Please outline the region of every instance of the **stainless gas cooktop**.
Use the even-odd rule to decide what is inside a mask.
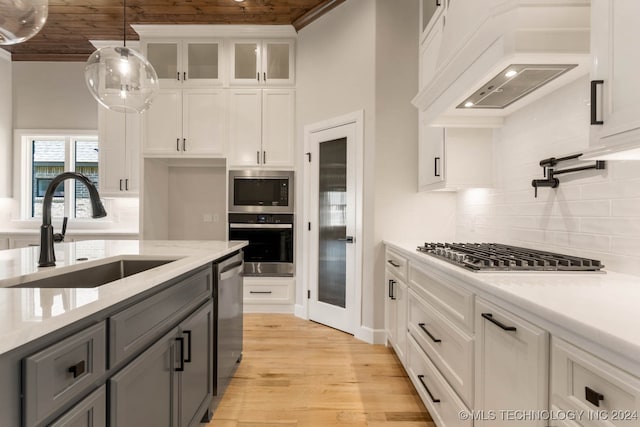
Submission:
[[[501,271],[557,271],[592,272],[601,270],[604,266],[601,261],[556,253],[494,243],[425,243],[424,246],[418,246],[417,250],[465,268],[475,272],[486,271],[490,272]]]

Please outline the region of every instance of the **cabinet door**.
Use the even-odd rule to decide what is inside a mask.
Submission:
[[[98,389],[85,398],[53,423],[48,427],[106,427],[106,386],[103,385]]]
[[[186,154],[203,154],[223,156],[226,154],[225,126],[226,122],[226,92],[222,89],[184,89],[182,98],[183,106],[183,149]]]
[[[592,15],[591,44],[593,59],[592,80],[603,80],[602,95],[596,102],[592,101],[592,107],[598,107],[598,118],[603,121],[603,125],[593,125],[591,142],[597,145],[623,143],[638,140],[640,133],[640,106],[637,101],[640,96],[640,79],[636,78],[639,63],[636,40],[640,37],[640,28],[637,24],[637,18],[640,14],[640,3],[636,0],[593,0],[591,6]]]
[[[542,420],[509,420],[500,416],[502,410],[546,410],[548,405],[548,382],[549,338],[547,332],[485,301],[478,299],[476,305],[477,352],[476,357],[475,410],[493,411],[497,414],[496,421],[478,420],[475,427],[494,426],[536,426],[543,427],[547,423]]]
[[[407,323],[408,301],[408,286],[403,282],[398,280],[395,286],[394,293],[396,308],[396,315],[395,330],[394,334],[396,343],[395,348],[397,356],[404,365],[406,360],[407,338]]]
[[[243,40],[231,40],[230,82],[233,84],[256,85],[263,83],[263,76],[260,69],[262,62],[261,40],[241,39]]]
[[[184,40],[182,48],[182,76],[185,86],[193,86],[214,85],[221,84],[222,80],[220,62],[220,57],[222,49],[222,41],[218,40]]]
[[[261,142],[262,136],[262,90],[258,89],[242,89],[230,91],[229,108],[229,137],[230,165],[241,166],[259,166],[262,162]]]
[[[99,181],[99,188],[101,196],[107,196],[112,195],[121,196],[124,189],[124,180],[127,174],[125,159],[126,155],[126,137],[125,118],[129,115],[112,111],[102,106],[99,106],[99,172],[100,176]]]
[[[444,159],[444,142],[445,134],[443,128],[429,126],[428,124],[421,120],[419,132],[419,187],[421,190],[426,189],[435,184],[441,183],[445,180]]]
[[[294,40],[265,40],[262,44],[262,80],[265,85],[293,85],[295,82],[294,68],[295,63],[294,52]]]
[[[143,426],[166,427],[177,427],[177,397],[178,389],[175,379],[175,370],[181,364],[176,359],[176,344],[177,329],[174,329],[157,342],[109,380],[109,399],[110,427],[138,427]]]
[[[395,304],[394,289],[396,286],[397,281],[394,276],[387,272],[385,275],[385,326],[387,338],[386,337],[388,343],[395,347],[396,339],[395,335],[397,328],[397,305]]]
[[[427,86],[433,80],[436,75],[439,54],[442,40],[444,25],[444,17],[442,14],[433,24],[433,26],[427,38],[420,44],[420,60],[419,89],[421,90]]]
[[[199,423],[203,415],[207,411],[213,395],[213,315],[213,305],[210,301],[180,324],[180,334],[184,339],[184,371],[179,373],[180,387],[181,391],[179,404],[180,408],[180,427],[194,426]]]
[[[181,89],[161,89],[146,114],[144,130],[144,147],[145,153],[166,154],[174,155],[179,154],[182,150],[182,93]]]
[[[126,139],[125,144],[126,171],[124,186],[124,195],[137,195],[139,190],[140,155],[140,142],[142,138],[142,124],[143,116],[127,114],[125,116]]]
[[[445,4],[446,0],[421,0],[420,4],[420,8],[421,36],[422,41],[430,32],[434,25],[435,21],[442,13],[445,8]]]
[[[263,166],[274,167],[284,167],[293,166],[294,160],[294,138],[295,94],[295,90],[265,89],[262,95],[262,162]]]
[[[172,87],[178,87],[181,85],[182,75],[178,74],[181,72],[180,62],[182,54],[181,50],[182,46],[180,41],[172,40],[155,40],[145,44],[146,50],[146,57],[157,73],[161,88]]]

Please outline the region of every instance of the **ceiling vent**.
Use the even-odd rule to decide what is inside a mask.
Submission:
[[[460,109],[503,109],[535,90],[539,88],[577,66],[577,64],[512,64],[499,73],[456,107]]]

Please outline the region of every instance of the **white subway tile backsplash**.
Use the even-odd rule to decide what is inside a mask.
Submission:
[[[588,148],[589,80],[583,77],[506,118],[504,126],[494,131],[493,160],[495,188],[474,193],[469,190],[459,192],[457,197],[457,241],[493,241],[559,252],[602,260],[608,269],[640,275],[640,162],[626,161],[607,162],[605,171],[590,171],[558,176],[561,185],[556,189],[540,188],[535,199],[530,180],[543,178],[539,160],[550,157],[558,157],[581,152]],[[576,161],[558,165],[558,169],[586,164]]]

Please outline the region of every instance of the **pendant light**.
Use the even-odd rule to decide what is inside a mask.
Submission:
[[[126,113],[140,113],[149,108],[155,95],[159,88],[158,77],[153,67],[146,58],[136,51],[126,47],[126,0],[123,0],[124,23],[123,30],[123,47],[106,47],[96,50],[89,58],[85,66],[85,80],[90,92],[97,101],[110,110]]]
[[[11,45],[23,42],[29,39],[39,32],[46,22],[48,14],[48,0],[0,0],[0,45]]]

